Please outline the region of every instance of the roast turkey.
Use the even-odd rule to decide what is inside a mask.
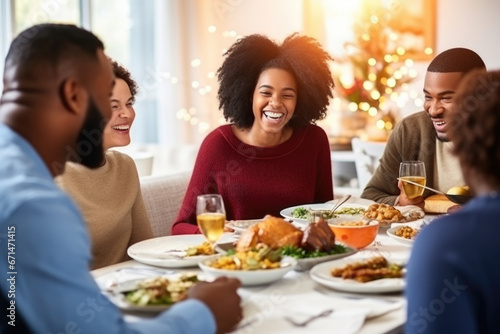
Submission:
[[[236,245],[236,250],[243,252],[256,247],[260,243],[268,246],[273,249],[280,248],[284,246],[294,246],[303,248],[309,250],[330,251],[335,245],[335,235],[326,222],[322,219],[308,225],[303,231],[281,218],[267,216],[263,221],[256,224],[247,229],[241,236]]]

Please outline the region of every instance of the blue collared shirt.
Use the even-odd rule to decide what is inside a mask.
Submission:
[[[2,277],[0,281],[0,292],[10,305],[16,305],[14,314],[21,315],[32,332],[40,333],[214,333],[216,324],[210,311],[205,304],[197,300],[189,300],[178,304],[153,319],[131,323],[126,323],[119,311],[100,291],[89,271],[90,245],[85,225],[75,204],[53,182],[50,172],[38,154],[28,142],[4,124],[0,123],[0,270]],[[0,329],[7,328],[9,319],[2,315]],[[3,310],[7,315],[13,312]]]

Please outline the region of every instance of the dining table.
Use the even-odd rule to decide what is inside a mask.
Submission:
[[[318,283],[312,279],[309,271],[294,271],[289,272],[279,280],[272,283],[255,286],[243,286],[238,289],[242,302],[244,317],[233,333],[367,333],[403,333],[406,319],[406,299],[403,291],[384,293],[359,293],[336,290]],[[98,285],[104,291],[108,285],[128,280],[162,274],[181,273],[196,273],[203,279],[208,277],[198,266],[182,268],[167,268],[155,266],[134,260],[124,262],[97,269],[91,272]],[[390,262],[407,263],[412,249],[411,243],[401,243],[386,234],[388,227],[380,227],[375,240],[368,246],[347,257],[361,260],[381,255]],[[125,320],[132,321],[154,316],[150,313],[124,310]],[[353,197],[347,203],[366,206],[375,202]],[[299,322],[318,315],[316,319],[304,326],[293,325],[290,319]],[[223,241],[237,240],[238,235],[224,232]],[[434,216],[427,216],[414,224],[425,223],[425,219],[432,220]]]

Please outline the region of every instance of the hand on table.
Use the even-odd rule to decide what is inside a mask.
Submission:
[[[240,305],[241,298],[239,296],[235,291],[241,286],[241,282],[237,279],[224,277],[220,277],[212,282],[201,282],[192,287],[188,293],[188,297],[198,299],[207,305],[207,306],[211,311],[215,319],[217,327],[217,333],[225,333],[231,331],[243,317],[242,309]]]
[[[225,224],[224,228],[224,232],[235,232],[235,230],[227,226],[227,224],[233,222],[231,221],[226,221]]]
[[[396,200],[395,205],[403,206],[410,205],[415,205],[421,208],[422,209],[424,209],[425,203],[424,198],[421,196],[416,197],[412,199],[409,199],[404,191],[403,184],[403,183],[400,179],[398,182],[398,187],[400,190],[400,194]]]

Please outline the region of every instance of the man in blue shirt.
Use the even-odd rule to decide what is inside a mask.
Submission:
[[[42,24],[32,27],[23,32],[13,41],[6,58],[4,77],[4,89],[0,102],[0,259],[0,271],[4,277],[0,280],[0,307],[6,314],[0,322],[0,333],[208,333],[230,331],[243,316],[237,291],[239,280],[223,278],[211,283],[200,283],[190,290],[190,298],[156,317],[142,322],[126,323],[117,308],[102,295],[89,272],[90,248],[85,225],[78,210],[71,200],[54,185],[52,178],[61,173],[67,160],[77,161],[89,167],[96,167],[102,161],[103,151],[101,144],[102,131],[111,113],[109,99],[114,83],[114,76],[100,41],[89,32],[71,25]]]

